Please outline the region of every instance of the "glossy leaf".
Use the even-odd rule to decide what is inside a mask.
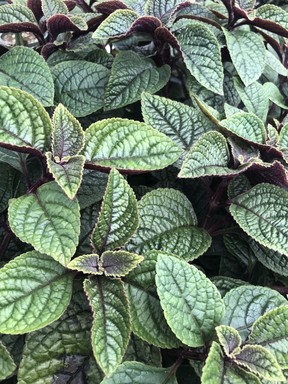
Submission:
[[[156,67],[155,63],[150,58],[146,58],[131,51],[120,51],[114,60],[111,71],[111,75],[105,92],[105,110],[111,110],[131,104],[141,99],[142,92],[146,91],[153,94],[163,88],[168,81],[170,76],[170,68],[167,64],[161,67]]]
[[[4,266],[0,271],[0,290],[1,294],[0,307],[0,333],[19,334],[30,332],[37,329],[42,328],[56,320],[61,316],[70,302],[72,291],[72,274],[67,273],[66,269],[50,257],[39,253],[35,251],[31,251],[17,257]]]
[[[125,276],[140,263],[144,260],[143,256],[123,251],[119,250],[121,251],[117,251],[111,252],[112,251],[107,251],[102,254],[100,262],[101,262],[101,266],[106,276]]]
[[[217,40],[208,27],[202,24],[196,22],[180,30],[179,35],[177,33],[176,36],[180,45],[186,66],[191,73],[201,85],[215,93],[222,95],[223,93],[223,81],[224,77],[223,73],[223,69],[221,61],[220,48]]]
[[[42,56],[32,49],[18,46],[1,56],[0,61],[0,86],[7,86],[21,89],[32,95],[46,107],[53,105],[54,97],[54,85],[52,76],[49,68]]]
[[[288,257],[288,225],[287,221],[288,213],[288,193],[281,188],[268,184],[263,183],[257,185],[247,192],[234,198],[230,210],[233,217],[243,230],[249,235],[261,244],[271,249],[284,254]]]
[[[225,30],[224,31],[230,56],[238,74],[245,85],[248,86],[259,79],[265,67],[266,58],[265,47],[261,36],[251,31],[244,31],[236,29],[233,32]]]
[[[224,312],[224,306],[220,294],[217,289],[204,274],[195,267],[175,257],[163,255],[159,255],[156,267],[156,282],[157,290],[164,313],[166,319],[172,330],[181,341],[191,347],[198,347],[204,345],[207,338],[211,337],[215,327],[221,320]]]
[[[48,254],[63,265],[67,264],[75,253],[76,248],[80,231],[80,215],[78,202],[69,199],[55,182],[51,182],[43,185],[33,194],[24,195],[16,199],[10,200],[9,209],[9,220],[10,226],[14,233],[23,241],[32,244],[37,251]]]
[[[179,102],[155,95],[151,95],[143,92],[141,101],[142,111],[145,123],[150,125],[171,138],[179,146],[184,149],[190,148],[193,143],[199,139],[201,135],[214,127],[207,118],[197,110]]]
[[[91,125],[85,132],[85,145],[83,153],[88,161],[94,164],[106,167],[114,167],[124,170],[152,170],[161,169],[175,162],[180,157],[182,150],[170,139],[163,134],[155,130],[148,125],[136,121],[125,119],[115,118],[100,121]]]
[[[0,141],[16,147],[31,147],[41,151],[48,148],[52,126],[49,116],[43,107],[34,97],[23,91],[3,86],[4,87],[0,87]]]
[[[232,356],[237,353],[240,352],[241,339],[240,335],[237,330],[229,326],[223,325],[219,325],[221,326],[216,327],[216,332],[220,343],[223,348],[226,355],[231,357]]]
[[[288,305],[273,309],[262,316],[256,320],[252,327],[251,333],[249,336],[249,343],[260,345],[271,352],[274,356],[279,364],[283,368],[287,368],[288,366]]]
[[[110,173],[106,190],[98,219],[92,234],[92,242],[96,249],[101,253],[103,250],[114,249],[122,246],[132,237],[138,226],[138,216],[137,201],[134,193],[132,189],[124,178],[116,169],[112,169]]]
[[[274,83],[268,82],[263,85],[264,94],[272,101],[272,102],[278,106],[283,109],[288,109],[288,106],[284,96],[283,96],[278,88]]]
[[[84,287],[86,293],[93,311],[93,324],[91,333],[92,341],[92,346],[95,358],[97,362],[106,375],[111,375],[114,370],[118,367],[122,360],[128,344],[131,324],[130,323],[129,304],[125,293],[123,284],[120,280],[101,277],[100,276],[90,280],[85,280]]]
[[[62,159],[63,157],[70,156],[78,155],[82,148],[84,143],[84,133],[82,128],[78,120],[60,103],[56,108],[53,115],[53,123],[52,142],[53,156]]]
[[[10,354],[3,344],[0,341],[0,380],[3,380],[12,375],[16,368],[16,366]]]
[[[63,103],[73,115],[79,117],[88,115],[102,108],[104,103],[104,90],[108,81],[109,70],[102,65],[89,62],[82,60],[69,60],[55,65],[52,69],[52,74],[54,78],[55,86],[55,101]]]

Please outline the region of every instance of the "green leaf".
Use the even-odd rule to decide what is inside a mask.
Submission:
[[[134,192],[125,179],[116,169],[112,169],[110,173],[106,190],[98,219],[92,234],[92,242],[96,249],[101,253],[105,250],[110,249],[114,249],[123,246],[132,236],[137,229],[139,220],[138,217],[137,201]]]
[[[278,143],[278,145],[280,148],[281,149],[287,149],[288,147],[288,124],[285,124],[282,128],[280,132]]]
[[[257,82],[254,82],[248,86],[244,86],[237,78],[235,81],[235,86],[237,91],[249,113],[254,114],[262,120],[266,121],[267,116],[269,107],[269,100],[268,96],[265,92],[263,85]]]
[[[145,123],[150,125],[171,138],[179,146],[184,149],[190,148],[193,143],[199,139],[201,135],[214,127],[211,123],[201,112],[182,103],[162,97],[145,93],[143,93],[141,101],[142,111]]]
[[[76,200],[72,201],[67,197],[55,182],[50,182],[41,186],[35,193],[22,196],[16,199],[10,200],[8,214],[10,227],[20,240],[30,243],[38,251],[49,255],[62,264],[66,265],[75,253],[80,231],[80,215],[78,202]]]
[[[95,276],[94,280],[84,280],[84,288],[93,311],[93,324],[91,333],[93,350],[95,358],[97,362],[106,375],[110,375],[118,366],[121,362],[125,353],[128,344],[131,326],[130,322],[129,305],[127,297],[125,293],[123,284],[120,280],[114,279],[113,280],[106,277]]]
[[[236,357],[235,362],[243,367],[248,368],[251,372],[256,374],[265,379],[274,381],[278,380],[283,382],[285,379],[280,367],[273,355],[269,351],[262,347],[258,345],[245,345],[242,349],[240,353]]]
[[[62,375],[61,372],[73,372],[79,368],[78,362],[82,365],[91,353],[91,313],[88,302],[84,294],[81,282],[74,289],[71,301],[67,309],[60,319],[41,329],[27,335],[23,355],[18,372],[18,384],[29,384],[33,383],[46,384],[50,384],[54,381],[60,379]],[[93,384],[99,384],[94,381]]]
[[[219,44],[213,33],[203,24],[195,22],[191,23],[191,25],[181,28],[180,32],[176,36],[180,45],[186,66],[191,73],[201,85],[215,93],[223,95],[223,81],[224,77]]]
[[[219,325],[221,326],[216,327],[216,333],[220,343],[223,348],[226,355],[230,357],[234,355],[239,352],[240,352],[241,340],[241,339],[240,335],[237,330],[229,326],[223,325]]]
[[[67,307],[70,301],[72,292],[72,281],[73,275],[68,273],[67,270],[48,256],[39,253],[35,251],[31,251],[17,257],[4,266],[0,271],[0,332],[10,334],[20,334],[29,332],[46,326],[59,318],[63,313]]]
[[[161,67],[157,67],[152,59],[141,56],[131,51],[120,51],[114,60],[111,71],[111,75],[105,92],[105,110],[107,111],[122,107],[133,103],[141,99],[142,92],[146,91],[153,94],[163,88],[168,81],[170,76],[170,68],[167,64]]]
[[[105,192],[106,187],[108,178],[107,174],[93,170],[88,170],[84,168],[82,182],[79,189],[77,194],[77,198],[79,202],[80,208],[83,209],[101,201]]]
[[[101,257],[100,261],[105,275],[108,276],[125,276],[140,263],[144,260],[143,256],[123,251],[115,251],[114,252],[108,251],[104,252]]]
[[[31,10],[26,6],[17,5],[11,4],[7,4],[9,5],[1,5],[0,10],[0,25],[3,25],[13,23],[31,23],[36,24],[37,22]]]
[[[268,66],[279,74],[283,76],[287,76],[288,72],[288,71],[279,59],[278,55],[277,57],[272,53],[270,51],[266,50],[266,63]]]
[[[266,312],[283,305],[287,304],[286,299],[274,290],[267,288],[248,285],[243,285],[243,286],[233,289],[224,296],[225,312],[224,318],[222,320],[222,324],[231,326],[239,331],[243,341],[247,338],[253,324],[256,320]]]
[[[229,169],[228,165],[230,158],[227,142],[224,136],[220,133],[216,131],[211,131],[206,133],[192,146],[183,163],[178,177],[183,178],[196,178],[206,176],[235,174],[238,170]]]
[[[160,367],[162,366],[162,357],[160,348],[158,348],[144,341],[135,335],[135,334],[131,334],[130,340],[125,354],[124,361],[138,361],[147,364],[151,366]]]
[[[235,365],[224,363],[224,356],[220,346],[217,342],[213,341],[207,358],[205,364],[201,378],[201,383],[210,384],[261,384],[257,377],[253,374],[243,370]]]
[[[286,29],[288,28],[288,16],[287,11],[275,5],[271,4],[267,4],[258,8],[257,11],[256,16],[261,18],[263,19],[270,20],[278,24],[282,27]],[[278,36],[274,34],[270,35],[276,36]]]
[[[13,197],[15,179],[17,178],[17,174],[15,170],[9,165],[4,163],[0,163],[1,184],[0,185],[0,213],[1,213],[6,210],[7,206],[8,208],[9,199]]]
[[[3,344],[0,341],[0,380],[3,380],[12,375],[16,368],[16,366],[10,354]]]
[[[65,161],[61,161],[60,163],[57,163],[52,160],[52,155],[50,151],[46,153],[47,164],[49,171],[53,176],[56,182],[70,199],[74,199],[79,188],[82,180],[83,170],[84,169],[85,157],[81,155],[72,156]]]
[[[169,369],[159,368],[137,362],[125,362],[119,366],[115,372],[109,378],[105,378],[100,384],[140,384],[163,383],[169,373]],[[176,378],[174,374],[165,384],[177,384]]]
[[[228,195],[229,199],[232,199],[237,196],[241,194],[246,192],[251,189],[251,185],[249,180],[245,175],[241,174],[232,179],[228,185]]]
[[[140,218],[138,230],[132,239],[127,245],[127,250],[142,254],[150,250],[155,249],[177,254],[178,256],[187,260],[192,260],[200,256],[208,249],[211,244],[211,238],[204,229],[196,227],[197,223],[197,217],[191,204],[184,194],[176,190],[165,188],[155,190],[146,194],[138,204],[139,216]]]
[[[97,111],[103,107],[104,103],[104,90],[108,81],[109,71],[108,69],[101,65],[82,60],[69,60],[55,65],[52,69],[52,74],[54,78],[55,86],[55,100],[64,104],[72,114],[78,117],[85,116]]]
[[[43,107],[34,97],[23,91],[3,86],[4,87],[0,87],[0,142],[18,147],[30,147],[35,148],[41,151],[49,147],[50,136],[52,129],[52,125],[49,116]]]
[[[56,14],[66,14],[68,13],[68,9],[67,7],[62,0],[41,0],[42,7],[41,5],[41,7],[45,17],[47,19],[52,16]]]
[[[266,313],[258,319],[255,322],[252,327],[251,333],[249,336],[249,343],[254,344],[260,345],[271,352],[275,357],[277,361],[282,368],[288,368],[288,307],[287,305],[272,310]]]
[[[259,79],[265,67],[266,59],[266,52],[262,37],[260,35],[250,31],[244,31],[237,29],[233,30],[233,32],[223,29],[226,39],[228,49],[233,63],[239,76],[245,85],[248,86]]]
[[[53,122],[52,143],[53,154],[54,158],[59,157],[57,158],[61,159],[67,156],[71,156],[78,155],[83,147],[84,143],[84,132],[78,120],[60,103],[56,108],[53,115]]]
[[[103,270],[99,262],[99,255],[97,254],[86,254],[75,258],[67,265],[67,269],[68,268],[82,272],[86,274],[101,275],[103,274]]]
[[[288,109],[287,103],[284,96],[281,93],[279,89],[275,84],[271,82],[268,82],[263,85],[264,94],[272,101],[272,102],[278,106],[283,109]]]
[[[213,334],[215,326],[221,321],[224,311],[224,306],[219,292],[206,276],[195,267],[175,257],[164,255],[159,255],[156,267],[156,282],[157,290],[164,313],[166,319],[172,330],[181,341],[191,347],[198,347],[204,345],[206,340]]]
[[[210,279],[217,288],[221,294],[222,298],[226,293],[230,291],[230,290],[240,286],[250,284],[242,280],[233,278],[226,276],[216,276]]]
[[[243,230],[250,236],[264,246],[288,256],[288,192],[279,187],[269,184],[263,183],[257,185],[247,192],[240,195],[233,199],[230,207],[230,211],[233,217]]]
[[[88,161],[100,166],[109,167],[114,167],[124,170],[154,170],[164,168],[178,160],[183,151],[170,139],[150,126],[143,123],[131,120],[118,118],[113,118],[100,121],[91,125],[85,132],[85,140],[86,142],[83,153]]]
[[[104,45],[108,43],[110,39],[116,38],[126,34],[129,30],[132,25],[137,19],[139,17],[137,13],[131,10],[127,9],[118,9],[107,17],[99,26],[92,36],[99,43],[104,44]]]
[[[52,106],[54,98],[54,85],[52,76],[49,68],[42,56],[32,49],[18,46],[12,49],[0,57],[0,85],[18,88],[29,93],[42,103],[44,107]]]
[[[221,121],[220,123],[222,127],[235,134],[239,137],[244,139],[252,143],[265,144],[266,140],[266,136],[265,127],[263,121],[259,119],[256,115],[251,113],[241,112]]]
[[[177,6],[179,4],[184,1],[182,0],[147,0],[145,7],[146,14],[154,16],[160,19],[162,18],[166,20]]]

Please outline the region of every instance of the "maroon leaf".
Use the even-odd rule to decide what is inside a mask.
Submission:
[[[26,22],[18,23],[11,23],[5,24],[0,26],[0,33],[6,33],[10,32],[15,33],[26,32],[30,32],[34,34],[39,41],[39,42],[43,43],[44,42],[44,38],[42,33],[38,26],[32,23]]]
[[[255,185],[259,183],[270,183],[279,186],[283,188],[288,189],[288,179],[285,167],[277,160],[270,164],[266,164],[256,163],[252,164],[250,168],[247,170],[246,175],[252,184]]]
[[[156,28],[160,27],[162,25],[160,20],[158,18],[151,16],[143,16],[141,17],[140,17],[133,23],[131,27],[127,33],[127,35],[130,35],[134,33],[141,32],[153,33],[154,32]]]
[[[47,43],[42,47],[41,54],[45,60],[47,60],[49,56],[60,48],[61,47],[54,45],[56,44],[51,43]]]
[[[41,5],[41,1],[37,0],[27,0],[27,4],[28,8],[32,11],[37,21],[38,21],[43,17],[43,13]]]
[[[103,15],[98,15],[88,21],[87,22],[88,27],[88,31],[85,32],[90,32],[95,31],[102,22],[106,17]]]
[[[104,15],[108,16],[109,15],[115,11],[121,9],[128,9],[128,8],[125,4],[120,1],[116,0],[112,0],[110,1],[106,1],[98,4],[97,3],[95,7],[98,12],[103,14]]]
[[[71,0],[66,0],[68,1],[64,1],[64,2],[67,7],[69,11],[72,11],[76,6],[77,5],[75,1]]]
[[[51,17],[47,20],[47,28],[49,33],[53,39],[56,39],[59,34],[62,33],[69,31],[76,32],[81,32],[81,31],[71,20],[68,16],[60,14],[56,14]]]
[[[165,27],[159,26],[155,31],[154,36],[154,40],[155,44],[158,49],[162,47],[167,43],[169,44],[180,53],[181,57],[183,58],[181,49],[179,44],[175,36]]]

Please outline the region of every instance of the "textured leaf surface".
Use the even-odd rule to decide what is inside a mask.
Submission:
[[[92,240],[95,247],[100,253],[107,249],[113,249],[123,246],[132,236],[137,229],[139,220],[138,217],[137,201],[134,192],[125,179],[116,169],[112,169],[109,176],[107,187],[104,197],[100,213],[92,235]]]
[[[284,254],[288,257],[288,194],[285,190],[270,184],[263,183],[257,185],[249,191],[236,197],[230,207],[230,211],[232,215],[241,228],[261,244],[271,249]]]
[[[76,118],[60,103],[56,108],[53,115],[53,124],[54,128],[52,134],[52,142],[53,156],[61,159],[67,156],[73,156],[78,154],[82,148],[84,143],[84,133],[82,128],[80,124]]]
[[[240,335],[237,330],[229,326],[221,325],[217,327],[216,328],[216,332],[220,343],[223,348],[226,355],[229,356],[233,355],[238,352],[240,351],[241,339]]]
[[[86,273],[88,274],[99,275],[103,274],[103,270],[99,264],[99,255],[97,254],[86,254],[75,258],[67,265],[68,268]]]
[[[235,361],[240,365],[247,368],[252,372],[256,374],[265,379],[270,380],[277,381],[275,380],[284,381],[285,379],[279,365],[273,355],[269,351],[262,347],[258,345],[257,346],[251,345],[245,345],[237,356]]]
[[[167,19],[175,7],[183,1],[184,0],[148,0],[145,6],[145,10],[148,15],[152,15],[160,19],[163,17],[163,18]]]
[[[152,170],[161,169],[175,162],[180,157],[182,150],[170,139],[163,134],[143,123],[131,120],[116,118],[104,120],[91,125],[85,132],[85,142],[84,154],[88,162],[108,167],[115,167],[119,169],[142,170]]]
[[[32,49],[18,46],[1,56],[0,61],[0,85],[18,88],[29,93],[37,99],[46,107],[53,105],[54,95],[54,85],[52,76],[49,68],[42,56]]]
[[[223,93],[223,80],[224,78],[219,45],[213,33],[204,25],[196,22],[180,30],[180,33],[176,35],[180,45],[186,66],[191,73],[201,85],[215,93],[222,95]]]
[[[251,332],[249,336],[249,343],[257,344],[262,346],[270,351],[275,357],[281,367],[286,368],[288,367],[288,307],[287,305],[272,310],[266,313],[261,317],[254,322]]]
[[[162,383],[168,375],[169,369],[159,368],[137,362],[125,362],[119,366],[112,376],[103,380],[101,384],[141,384]],[[174,375],[165,383],[170,384],[178,384]]]
[[[283,96],[278,88],[274,83],[268,82],[263,85],[264,94],[275,104],[281,108],[288,110],[288,106],[284,96]]]
[[[220,124],[229,131],[233,133],[242,138],[254,143],[265,144],[266,138],[265,128],[264,124],[256,115],[248,113],[242,112],[238,112],[240,113],[235,114],[227,119],[222,120]]]
[[[138,16],[136,12],[126,9],[119,9],[111,14],[104,20],[93,34],[93,38],[98,42],[103,44],[107,44],[110,39],[116,38],[126,34],[129,30],[133,23],[137,20]]]
[[[55,84],[55,100],[64,104],[74,116],[80,117],[88,115],[102,108],[104,103],[104,90],[108,81],[109,70],[102,65],[80,60],[70,60],[58,64],[52,68],[52,72]]]
[[[0,9],[0,25],[3,25],[11,23],[35,23],[36,25],[36,20],[32,12],[28,7],[20,5],[9,4],[7,5],[2,5]]]
[[[125,276],[133,269],[143,260],[143,256],[123,251],[115,251],[114,252],[108,251],[104,252],[101,257],[101,265],[103,269],[106,276]]]
[[[46,155],[48,168],[57,183],[69,198],[72,199],[75,197],[78,190],[80,186],[82,179],[83,170],[85,161],[85,157],[81,155],[72,156],[64,162],[58,163],[54,162],[51,157],[52,156],[51,152],[47,152]]]
[[[3,344],[0,341],[0,380],[4,380],[14,372],[16,368],[16,366],[10,354]]]
[[[241,31],[237,29],[231,33],[224,29],[225,38],[226,36],[227,45],[232,61],[243,83],[247,86],[259,79],[265,67],[266,59],[265,47],[262,39],[260,35],[250,31]]]
[[[70,260],[75,252],[80,231],[80,215],[78,202],[69,199],[55,182],[51,182],[45,184],[38,189],[35,194],[24,195],[16,199],[10,200],[9,211],[9,220],[10,226],[14,233],[23,241],[32,244],[37,251],[48,254],[65,266]]]
[[[84,287],[93,311],[93,324],[91,334],[93,351],[97,362],[106,375],[110,375],[117,367],[121,363],[127,347],[129,339],[131,326],[130,322],[129,305],[127,297],[125,293],[123,284],[120,280],[97,276],[92,280],[85,280]]]
[[[283,305],[287,304],[286,299],[277,292],[269,288],[245,285],[231,290],[224,297],[224,303],[226,308],[224,317],[222,321],[223,324],[228,325],[238,330],[243,340],[247,338],[249,332],[254,322],[266,312]]]
[[[52,125],[49,116],[41,104],[29,94],[23,91],[2,86],[4,87],[0,87],[0,141],[9,144],[19,147],[32,147],[42,151],[49,146],[50,135],[52,130]]]
[[[17,334],[26,333],[43,327],[58,319],[63,313],[70,302],[72,290],[72,275],[67,273],[66,269],[56,262],[50,257],[39,253],[35,251],[31,251],[15,258],[3,267],[0,271],[0,333]]]
[[[105,94],[105,110],[111,110],[122,107],[140,100],[142,92],[146,91],[153,94],[161,89],[168,82],[170,75],[170,68],[167,64],[158,68],[152,60],[139,55],[131,51],[120,51],[114,60],[109,80]]]
[[[159,255],[156,267],[156,282],[157,290],[164,313],[168,323],[172,330],[181,341],[191,347],[196,347],[204,345],[206,339],[213,333],[215,326],[221,321],[224,311],[224,306],[219,292],[206,276],[195,267],[175,257],[163,255]]]
[[[201,135],[214,127],[209,120],[205,118],[205,116],[196,109],[189,107],[182,103],[162,97],[145,93],[143,93],[141,102],[143,118],[145,122],[171,138],[179,146],[184,149],[190,148],[193,143],[199,139]]]
[[[18,384],[50,384],[58,378],[62,380],[66,370],[68,376],[70,369],[70,374],[76,370],[81,370],[81,365],[87,361],[87,356],[91,355],[91,339],[90,334],[92,317],[88,302],[83,292],[83,288],[81,284],[77,284],[73,292],[72,299],[67,309],[60,319],[41,329],[27,335],[23,354],[18,373]],[[99,384],[95,381],[88,384]]]
[[[56,14],[66,14],[68,13],[68,9],[62,0],[41,0],[42,8],[42,10],[46,19]]]
[[[131,251],[142,254],[150,250],[156,249],[177,254],[178,256],[187,260],[193,260],[205,252],[209,247],[211,243],[211,238],[205,230],[196,227],[197,223],[197,217],[191,204],[184,194],[176,190],[163,188],[155,190],[145,195],[138,204],[139,215],[140,219],[138,230],[130,242],[128,243],[127,248]]]

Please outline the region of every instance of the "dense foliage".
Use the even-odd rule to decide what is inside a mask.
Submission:
[[[5,383],[34,384],[173,384],[177,383],[236,384],[284,383],[288,381],[288,112],[288,6],[286,1],[226,0],[221,1],[141,0],[86,1],[82,0],[13,0],[0,6],[0,262],[0,380]]]

